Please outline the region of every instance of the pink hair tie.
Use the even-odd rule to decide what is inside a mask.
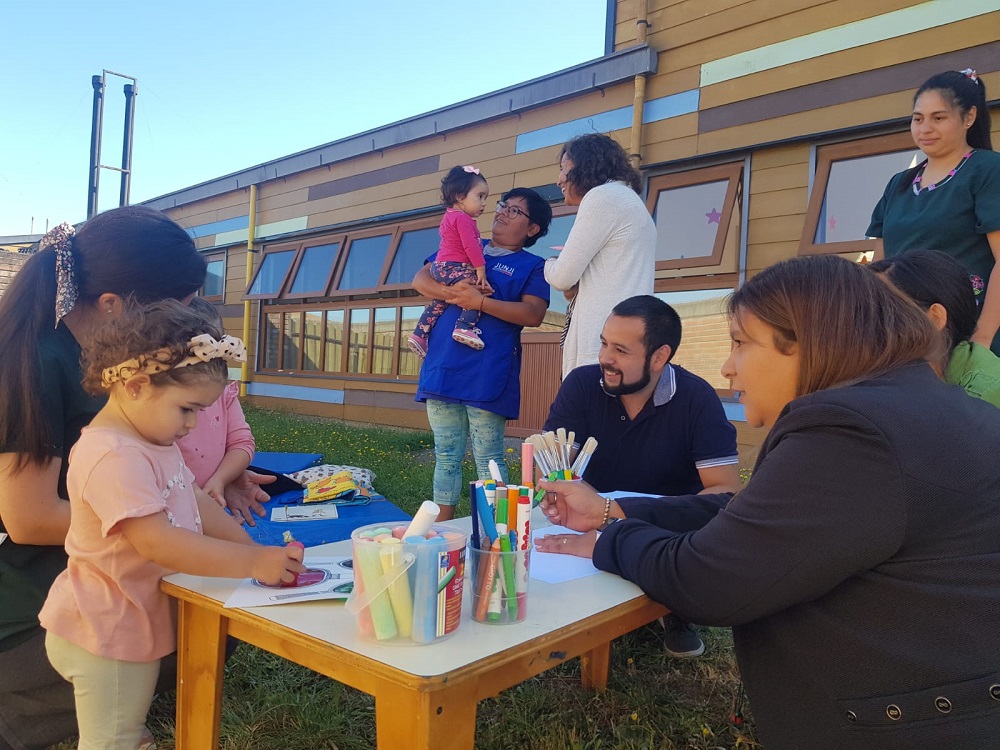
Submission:
[[[480,170],[473,166],[463,166],[463,170],[467,173],[471,173],[476,175],[480,175]]]
[[[978,84],[978,75],[976,70],[971,68],[966,68],[960,72],[974,82]]]

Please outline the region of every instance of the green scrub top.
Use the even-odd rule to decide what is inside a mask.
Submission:
[[[909,170],[896,174],[889,182],[882,197],[874,209],[867,236],[882,238],[885,256],[891,257],[913,250],[939,250],[951,255],[963,265],[970,275],[978,303],[981,307],[995,260],[986,235],[1000,229],[1000,154],[986,150],[973,150],[952,175],[914,194],[912,180],[923,171]],[[1000,334],[991,346],[994,352],[1000,355]]]

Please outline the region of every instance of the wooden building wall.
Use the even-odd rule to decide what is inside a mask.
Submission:
[[[616,52],[638,43],[642,8],[649,23],[646,43],[656,51],[658,68],[646,83],[647,114],[676,100],[681,109],[668,116],[654,116],[642,127],[641,162],[647,176],[695,170],[718,163],[749,164],[749,179],[732,226],[727,258],[744,253],[744,266],[725,269],[727,285],[798,252],[808,201],[815,146],[839,139],[861,138],[873,132],[904,131],[914,88],[931,73],[975,65],[992,92],[1000,91],[1000,11],[987,0],[965,0],[961,3],[920,0],[619,0],[614,35]],[[476,164],[489,179],[491,201],[513,186],[548,186],[556,180],[559,143],[528,149],[518,145],[525,136],[632,106],[634,83],[627,81],[593,92],[276,179],[258,181],[257,224],[263,237],[340,226],[436,205],[441,175],[454,164]],[[412,403],[414,379],[255,374],[253,382],[344,390],[344,404],[256,397],[264,405],[361,421],[416,427],[427,426],[423,412]],[[551,335],[525,334],[524,411],[510,431],[520,435],[539,426],[558,382],[558,352]],[[225,317],[228,329],[240,332],[246,263],[245,234],[226,230],[196,238],[201,249],[227,249]],[[250,213],[248,187],[179,206],[168,212],[186,228],[236,221]],[[716,320],[691,325],[678,362],[697,360],[697,348],[718,349],[722,335]],[[696,268],[656,273],[664,285],[682,278],[690,289],[720,283],[720,272]],[[830,43],[830,30],[844,28],[877,37],[860,45]],[[761,436],[740,424],[741,452],[750,455]],[[632,132],[620,118],[609,133],[628,148]],[[250,350],[256,350],[260,303],[254,301]],[[479,225],[488,229],[492,216],[486,214]],[[685,112],[682,101],[697,102]]]

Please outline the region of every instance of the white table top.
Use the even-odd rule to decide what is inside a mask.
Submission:
[[[453,635],[436,643],[427,645],[397,646],[362,639],[357,634],[353,616],[346,611],[342,599],[252,608],[245,610],[261,618],[368,657],[414,675],[429,677],[448,673],[642,596],[642,591],[635,585],[615,575],[600,572],[595,575],[554,585],[531,579],[529,583],[527,619],[514,624],[501,626],[478,623],[471,619],[470,610],[472,597],[467,583],[463,596],[463,613],[460,625]],[[211,578],[174,574],[164,579],[175,585],[223,602],[227,600],[239,582],[233,579]],[[306,558],[351,555],[351,544],[348,540],[307,549]],[[550,525],[537,508],[532,516],[533,528]],[[467,517],[446,522],[468,532],[472,525]]]

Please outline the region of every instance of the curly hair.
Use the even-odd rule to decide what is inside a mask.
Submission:
[[[632,165],[624,148],[609,136],[597,133],[591,133],[578,136],[565,143],[559,155],[559,162],[565,154],[573,163],[573,167],[568,173],[566,178],[580,197],[596,186],[612,181],[622,181],[637,193],[641,193],[641,176]]]
[[[486,179],[478,171],[468,171],[474,168],[462,166],[454,166],[441,181],[441,188],[442,204],[446,207],[450,207],[463,198],[480,182],[488,186]]]
[[[102,382],[102,374],[105,368],[112,367],[137,357],[165,349],[171,352],[165,364],[174,365],[190,355],[189,344],[193,337],[206,333],[219,340],[224,333],[212,316],[171,299],[142,306],[130,299],[119,318],[103,326],[83,343],[84,388],[91,394],[102,395],[110,390]],[[150,381],[155,387],[174,384],[182,385],[207,380],[225,382],[228,376],[227,362],[221,358],[149,375]]]

